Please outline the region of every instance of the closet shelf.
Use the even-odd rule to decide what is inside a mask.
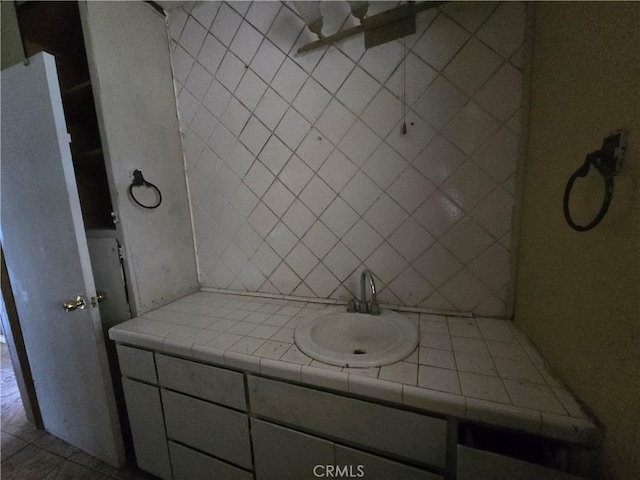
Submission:
[[[83,93],[87,91],[87,90],[91,91],[91,80],[87,80],[85,81],[80,83],[70,88],[63,92],[62,93],[63,97],[68,97],[78,93]]]
[[[101,148],[97,148],[88,151],[82,152],[80,156],[84,158],[86,157],[90,157],[101,156],[103,152]]]

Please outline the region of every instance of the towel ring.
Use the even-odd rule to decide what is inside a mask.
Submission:
[[[162,195],[158,187],[150,182],[146,181],[143,176],[142,172],[139,170],[134,170],[133,175],[133,180],[128,189],[129,194],[134,202],[138,205],[146,209],[154,209],[160,206],[162,199]],[[140,202],[135,196],[133,192],[134,187],[143,187],[141,186],[148,187],[154,189],[158,197],[157,203],[153,205],[146,205]]]
[[[614,177],[621,169],[627,146],[626,138],[628,133],[626,130],[617,130],[604,139],[601,149],[588,154],[583,163],[570,177],[565,187],[563,199],[563,214],[568,225],[573,229],[579,232],[584,232],[590,230],[599,224],[605,216],[609,208],[612,199],[614,188]],[[575,224],[569,209],[569,201],[574,184],[577,178],[584,178],[589,174],[591,165],[603,177],[605,189],[603,199],[599,211],[592,221],[585,225]]]
[[[565,219],[569,226],[573,229],[580,232],[588,231],[600,223],[607,213],[612,197],[614,189],[613,172],[601,166],[599,155],[599,151],[588,155],[582,166],[572,174],[565,188],[563,199],[563,211]],[[579,177],[583,178],[587,176],[590,170],[592,164],[604,179],[605,187],[605,191],[599,211],[593,220],[586,225],[580,225],[575,223],[572,218],[569,209],[569,200],[575,180]]]

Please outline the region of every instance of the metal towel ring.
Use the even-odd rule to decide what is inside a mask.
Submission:
[[[162,199],[162,195],[158,187],[150,182],[146,181],[143,176],[142,172],[139,170],[134,170],[133,175],[133,180],[128,189],[129,194],[134,202],[138,205],[146,209],[154,209],[160,206]],[[158,202],[154,205],[146,205],[140,202],[135,196],[133,192],[133,187],[142,187],[140,186],[148,187],[154,189],[158,197]]]
[[[599,161],[599,151],[588,155],[583,164],[570,178],[565,188],[563,203],[563,211],[565,219],[571,228],[577,231],[581,232],[590,230],[600,223],[606,214],[610,205],[614,189],[613,172],[608,169],[603,167]],[[605,183],[605,192],[599,212],[593,220],[586,225],[579,225],[574,222],[569,211],[569,199],[575,180],[579,177],[586,177],[590,170],[590,165],[594,165],[603,178]]]
[[[626,149],[626,142],[627,130],[619,130],[614,132],[604,139],[601,149],[587,155],[583,163],[570,177],[565,187],[563,199],[563,212],[566,221],[571,228],[579,232],[584,232],[590,230],[600,223],[605,216],[607,212],[611,202],[614,189],[614,176],[620,171]],[[602,177],[605,183],[605,191],[599,212],[592,221],[585,225],[578,225],[573,220],[569,208],[569,200],[573,186],[577,178],[585,178],[589,173],[591,165]]]

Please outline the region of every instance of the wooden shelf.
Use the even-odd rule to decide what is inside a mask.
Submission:
[[[71,96],[78,93],[82,93],[87,91],[87,89],[91,89],[91,80],[87,80],[70,88],[63,92],[62,93],[63,97],[66,97]]]
[[[101,148],[97,148],[92,150],[91,150],[81,153],[80,156],[82,158],[93,157],[102,156],[103,152]]]
[[[111,201],[93,93],[87,59],[79,7],[77,1],[61,2],[17,2],[17,12],[19,27],[26,50],[30,56],[43,50],[55,54],[56,65],[66,123],[67,131],[71,136],[71,152],[85,228],[98,227],[114,228],[110,214],[112,210]]]
[[[95,107],[92,88],[90,80],[86,80],[64,91],[62,94],[63,105],[65,110],[65,115],[68,123],[75,125],[82,126],[93,125],[97,126],[97,121],[95,111]]]
[[[103,158],[103,152],[101,148],[98,148],[90,150],[79,150],[74,153],[72,153],[74,161],[74,168],[79,171],[96,173],[104,169]]]

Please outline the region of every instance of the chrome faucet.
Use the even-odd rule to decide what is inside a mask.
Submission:
[[[377,302],[375,283],[373,277],[373,273],[369,269],[365,269],[361,274],[360,284],[361,288],[360,309],[360,313],[368,313],[373,315],[377,315],[381,314],[379,305]],[[367,295],[367,279],[369,280],[368,285],[371,291],[371,300],[370,304],[366,301]]]

